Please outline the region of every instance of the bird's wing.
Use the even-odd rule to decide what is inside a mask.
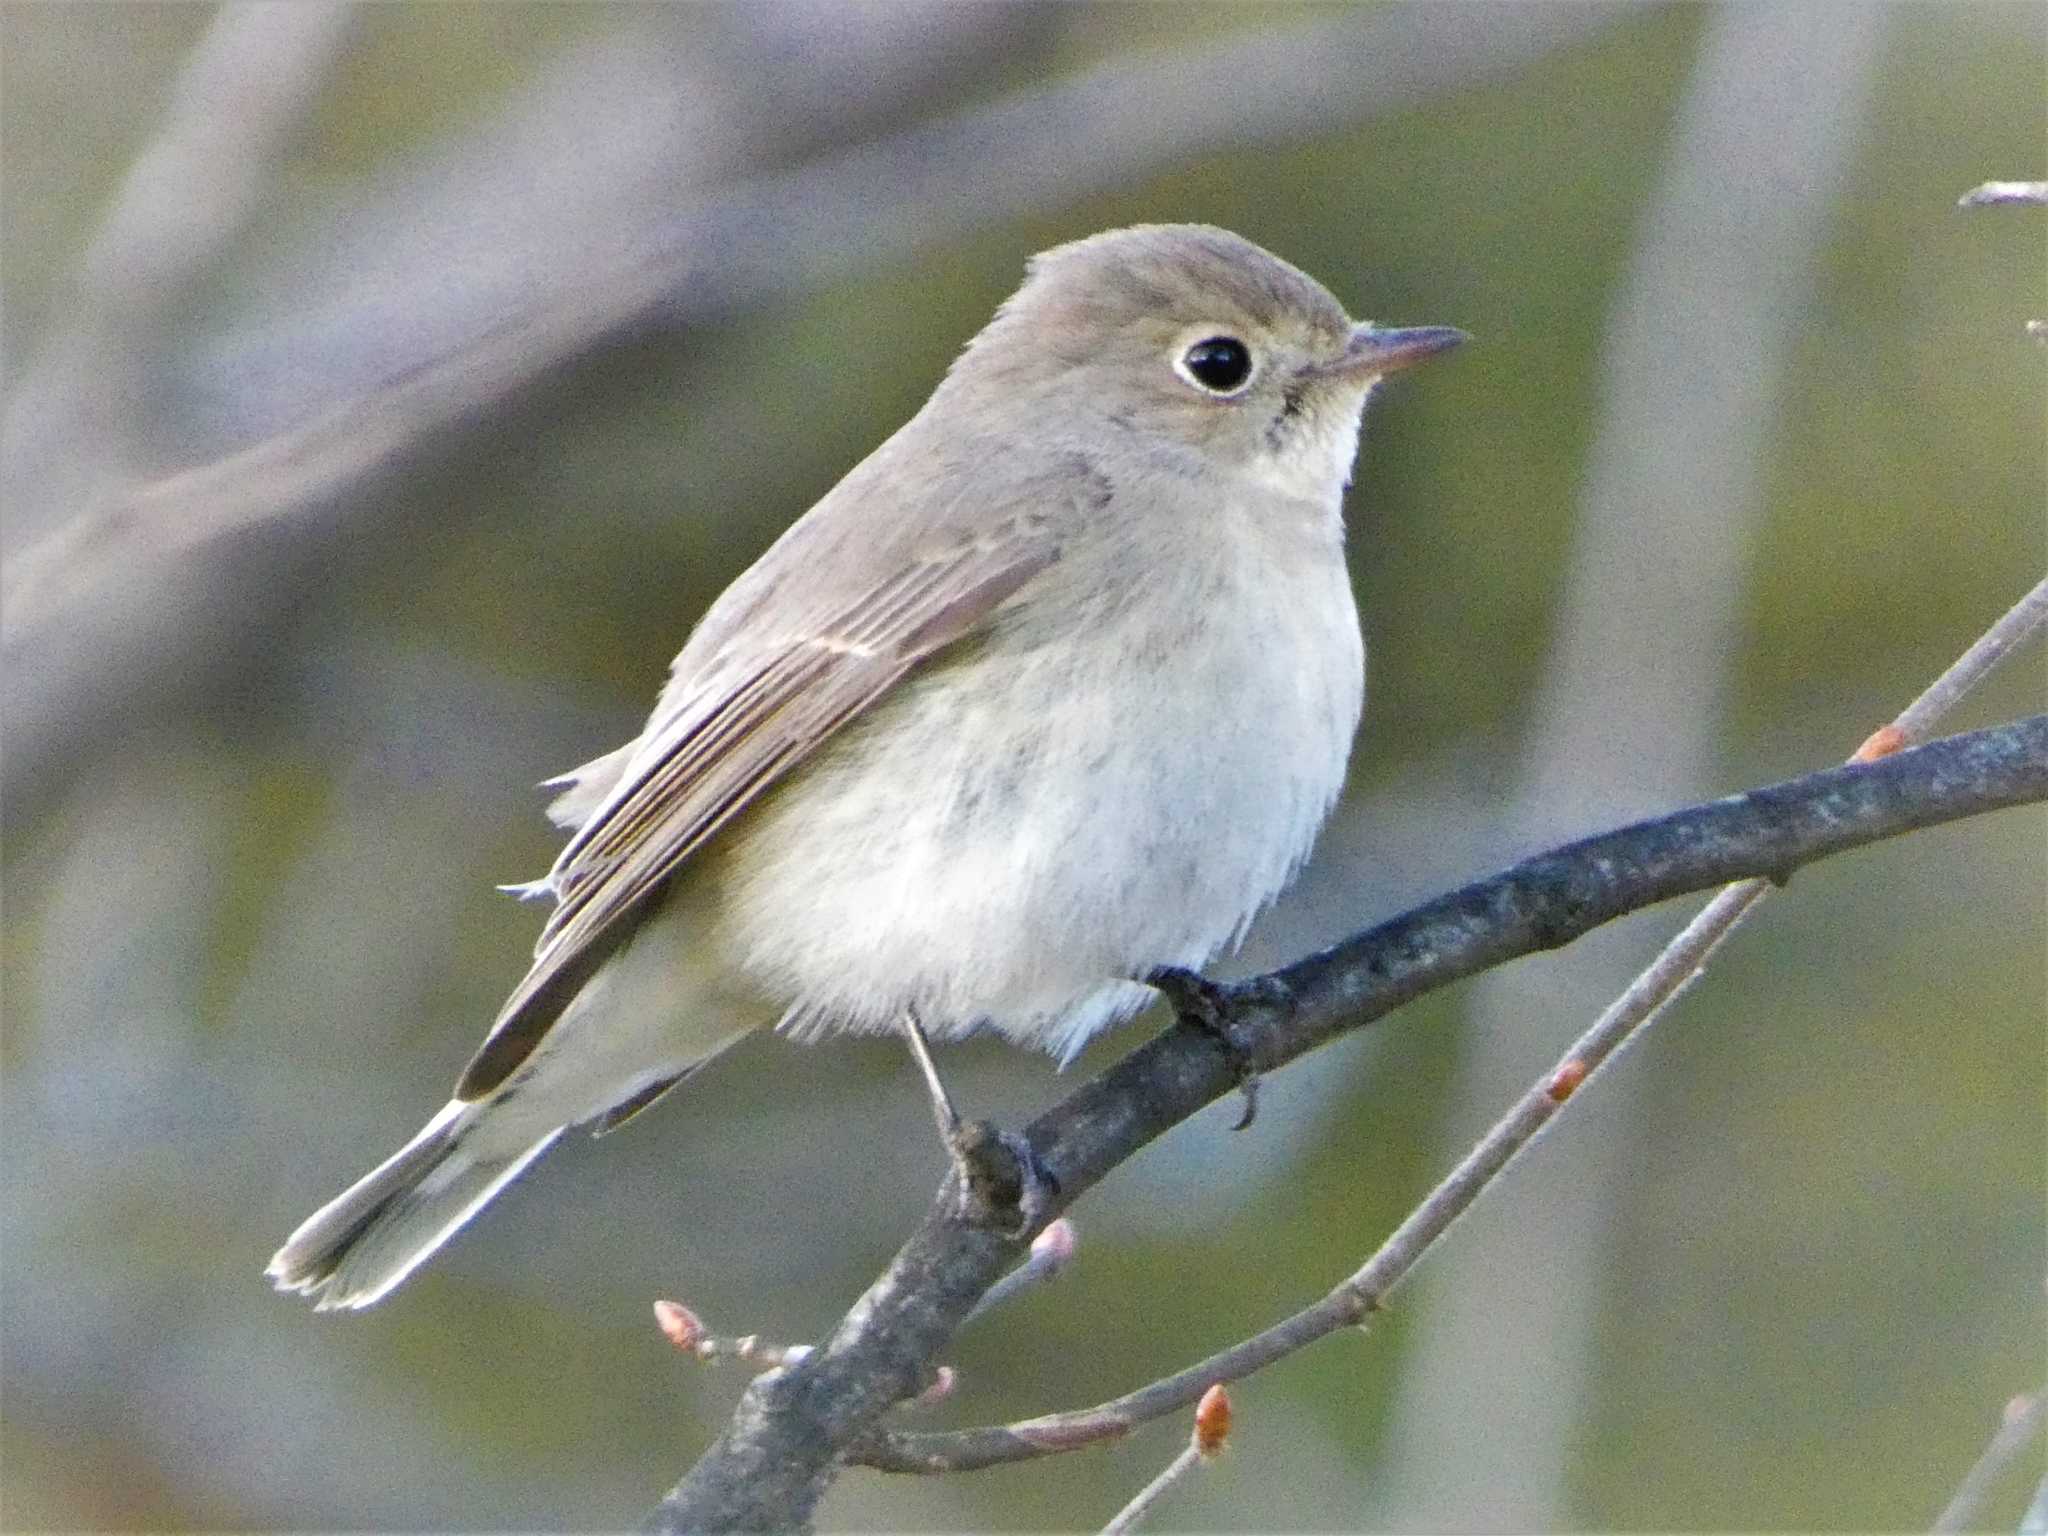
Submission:
[[[572,839],[545,883],[559,901],[542,934],[531,969],[512,994],[457,1086],[457,1097],[474,1100],[497,1088],[530,1054],[563,1009],[634,927],[636,918],[679,865],[738,813],[928,657],[961,638],[1058,556],[1052,519],[1042,505],[994,523],[919,540],[890,574],[839,610],[776,634],[777,587],[772,569],[750,592],[737,585],[731,595],[752,609],[717,655],[703,656],[696,637],[618,781]]]

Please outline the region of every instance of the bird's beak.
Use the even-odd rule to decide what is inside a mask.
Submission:
[[[1427,326],[1384,329],[1362,324],[1354,330],[1342,356],[1318,370],[1329,377],[1376,377],[1401,370],[1469,341],[1467,333],[1449,326]]]

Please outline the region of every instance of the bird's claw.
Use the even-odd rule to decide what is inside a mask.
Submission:
[[[1225,988],[1194,971],[1179,967],[1160,967],[1142,979],[1162,995],[1174,1009],[1178,1021],[1215,1041],[1224,1051],[1242,1096],[1242,1111],[1232,1130],[1241,1132],[1251,1126],[1256,1118],[1260,1077],[1253,1060],[1231,1034],[1229,1018],[1231,995]]]

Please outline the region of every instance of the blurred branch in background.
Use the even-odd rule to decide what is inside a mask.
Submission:
[[[1551,837],[1703,795],[1715,781],[1752,558],[1770,511],[1764,489],[1771,438],[1875,81],[1889,14],[1879,7],[1733,4],[1714,9],[1671,129],[1657,185],[1605,324],[1600,403],[1558,611],[1526,732],[1521,781],[1500,813],[1506,825]],[[1567,1525],[1571,1438],[1586,1419],[1584,1394],[1617,1183],[1641,1165],[1639,1088],[1618,1083],[1604,1114],[1582,1132],[1544,1220],[1517,1234],[1520,1264],[1445,1266],[1425,1282],[1431,1294],[1403,1357],[1390,1463],[1373,1487],[1379,1509],[1446,1530],[1501,1522],[1534,1530]],[[1591,1013],[1640,963],[1628,936],[1607,933],[1578,948],[1568,975],[1532,966],[1488,974],[1472,991],[1445,1155],[1470,1142],[1528,1074],[1526,1020]],[[1489,1447],[1481,1475],[1454,1484],[1440,1477],[1444,1445],[1463,1436]],[[1491,1368],[1503,1356],[1522,1363],[1516,1372]]]
[[[1974,1463],[1930,1528],[1938,1536],[1980,1529],[1983,1509],[1994,1489],[2048,1424],[2048,1390],[2016,1395],[2006,1405],[1999,1424],[1978,1460]]]
[[[1540,949],[1555,948],[1630,910],[1748,875],[1782,882],[1812,860],[1928,825],[2048,798],[2048,714],[1794,780],[1574,843],[1455,892],[1268,976],[1222,988],[1221,1026],[1236,1056],[1268,1072],[1438,987]],[[919,1390],[964,1317],[1021,1249],[1021,1237],[966,1217],[948,1185],[892,1263],[824,1343],[795,1365],[755,1379],[723,1435],[662,1503],[651,1525],[662,1532],[804,1526],[843,1457],[921,1472],[990,1465],[1113,1437],[1363,1316],[1630,1032],[1634,1022],[1611,1010],[1572,1051],[1579,1070],[1550,1072],[1417,1211],[1375,1259],[1323,1303],[1271,1331],[1091,1415],[1077,1434],[1060,1417],[951,1436],[885,1436],[874,1427],[889,1407]],[[1057,1186],[1062,1209],[1156,1136],[1235,1086],[1235,1066],[1210,1033],[1183,1025],[1140,1048],[1027,1128],[1031,1149]]]
[[[1959,199],[1959,206],[1965,209],[2010,206],[2048,207],[2048,181],[1989,181],[1974,188]],[[2048,321],[2034,319],[2026,322],[2026,332],[2038,341],[2048,343]]]
[[[1321,133],[1513,70],[1626,14],[1620,7],[1396,8],[1108,64],[844,150],[840,143],[926,93],[925,71],[908,62],[848,78],[843,63],[848,20],[832,5],[722,8],[728,24],[761,27],[779,77],[771,90],[757,70],[687,72],[665,90],[627,93],[652,113],[701,91],[702,122],[754,124],[762,142],[678,157],[665,196],[646,195],[647,164],[611,169],[637,218],[610,204],[577,206],[567,226],[534,216],[521,227],[525,259],[492,277],[482,306],[446,279],[464,268],[437,239],[410,237],[446,171],[392,199],[393,242],[418,253],[424,270],[391,271],[355,314],[324,313],[322,332],[450,341],[450,331],[475,330],[448,350],[408,356],[388,341],[376,354],[390,373],[361,392],[214,459],[114,483],[57,474],[55,465],[95,460],[100,417],[144,402],[99,397],[90,379],[68,374],[69,405],[21,396],[10,402],[5,495],[39,536],[13,553],[0,596],[0,704],[10,725],[5,810],[10,819],[101,739],[198,685],[217,686],[234,647],[287,612],[339,538],[376,538],[393,477],[422,466],[483,414],[507,409],[565,365],[641,327],[684,328],[908,254],[924,244],[1141,175],[1199,150]],[[958,73],[968,58],[985,68],[1017,47],[1016,28],[1051,26],[1037,9],[953,6],[879,7],[905,50],[934,49]],[[170,366],[138,335],[103,337],[100,348],[141,352],[117,378]],[[216,52],[237,55],[249,15],[232,9],[218,20]],[[537,152],[533,132],[497,123],[481,141]],[[175,208],[190,190],[174,182],[122,207]],[[187,158],[160,162],[165,176],[191,176],[198,168]],[[116,438],[155,436],[148,420],[116,429]],[[319,368],[311,348],[290,350],[293,368]],[[460,325],[434,310],[435,302],[464,304]],[[146,239],[139,221],[121,223],[123,242]],[[656,133],[648,141],[673,156],[676,136]],[[301,379],[295,388],[314,400],[331,393]],[[238,208],[261,195],[242,186]]]
[[[1959,207],[1970,208],[2007,205],[2048,206],[2048,182],[2036,181],[1988,181],[1974,188],[1959,199]]]
[[[160,398],[181,312],[264,210],[282,164],[303,133],[352,35],[353,7],[344,4],[264,5],[225,5],[185,66],[156,134],[130,167],[76,269],[70,291],[53,309],[33,365],[10,389],[0,443],[12,555],[25,537],[89,506],[105,489],[159,475],[178,454],[171,411]]]
[[[135,478],[82,477],[73,466],[99,462],[99,441],[170,435],[165,405],[101,388],[97,371],[39,365],[8,405],[3,487],[12,525],[0,646],[10,743],[7,816],[144,706],[225,682],[211,673],[292,606],[340,537],[376,537],[394,476],[423,465],[455,432],[676,296],[697,264],[773,293],[773,241],[725,251],[673,210],[735,175],[823,151],[916,110],[940,69],[967,85],[1048,26],[1034,11],[1000,7],[791,4],[717,9],[713,47],[684,17],[651,13],[441,156],[417,166],[369,210],[347,206],[307,244],[360,258],[344,274],[307,262],[282,304],[319,317],[317,330],[254,343],[259,356],[209,361],[208,370],[260,393],[215,409],[240,429],[297,400],[304,415],[227,451]],[[254,117],[265,145],[283,142],[341,31],[339,10],[282,25],[303,43],[302,92],[233,90],[227,67],[270,39],[280,7],[226,8],[178,89],[217,140],[240,135],[242,94],[271,106]],[[266,194],[261,154],[210,143],[208,153],[145,154],[95,249],[153,250],[167,212],[229,200],[206,189],[230,178],[243,221]],[[123,360],[111,380],[175,370],[147,328],[120,328],[121,314],[148,312],[139,299],[104,321],[97,305],[79,304],[80,324],[44,345],[54,359],[82,349]],[[176,290],[144,282],[153,303],[166,304],[223,255],[232,221],[176,271]],[[160,144],[202,138],[176,108]],[[738,222],[730,205],[705,211],[731,245]],[[772,63],[788,93],[762,90],[761,73]],[[218,162],[249,168],[239,179],[216,176]],[[561,124],[584,126],[561,143]]]

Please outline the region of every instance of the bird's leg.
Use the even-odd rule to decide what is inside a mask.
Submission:
[[[923,1076],[935,1122],[970,1208],[990,1214],[1014,1212],[1010,1235],[1020,1237],[1038,1225],[1058,1191],[1057,1179],[1042,1165],[1030,1143],[985,1121],[963,1122],[938,1072],[925,1032],[912,1010],[905,1010],[901,1018],[901,1029]]]
[[[905,1009],[901,1019],[903,1033],[924,1079],[932,1112],[941,1138],[958,1163],[958,1155],[954,1148],[961,1134],[962,1123],[940,1076],[925,1033],[913,1010]]]
[[[1255,1121],[1260,1078],[1254,1064],[1230,1033],[1227,1014],[1230,998],[1226,990],[1193,970],[1172,966],[1156,968],[1141,979],[1161,994],[1174,1010],[1178,1022],[1203,1033],[1221,1046],[1231,1067],[1243,1100],[1242,1112],[1233,1129],[1241,1132]]]

